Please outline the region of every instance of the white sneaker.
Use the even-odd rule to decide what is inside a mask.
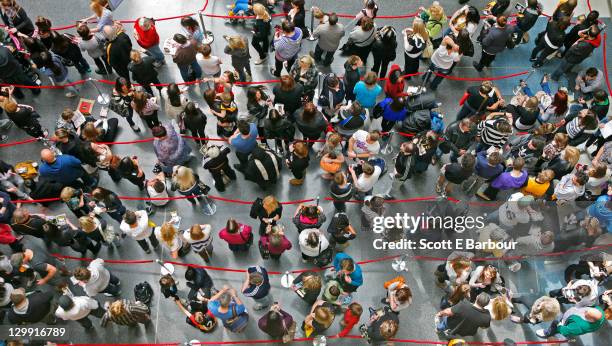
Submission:
[[[68,92],[64,95],[68,98],[73,98],[77,96],[79,94],[72,92]]]
[[[537,331],[535,332],[538,337],[543,338],[547,338],[546,334],[544,329],[537,329],[539,330],[535,330]]]
[[[189,85],[182,85],[178,88],[183,92],[185,92],[189,90]]]
[[[512,272],[518,272],[521,268],[521,263],[517,262],[509,266],[509,270]]]

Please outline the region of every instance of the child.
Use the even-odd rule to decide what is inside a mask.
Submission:
[[[325,173],[322,174],[321,177],[326,180],[331,180],[334,178],[334,174],[338,172],[341,168],[345,160],[342,152],[342,148],[341,137],[339,134],[330,132],[324,145],[319,154],[321,156],[320,167]]]
[[[322,299],[327,302],[339,306],[343,305],[340,298],[343,293],[343,291],[340,285],[337,280],[331,280],[326,283],[323,293]]]
[[[287,164],[291,171],[294,176],[294,178],[289,181],[291,185],[295,186],[299,186],[303,184],[305,178],[306,170],[308,166],[309,162],[309,149],[307,144],[303,142],[296,142],[292,147],[291,156],[286,161]]]
[[[203,58],[200,62],[202,69],[203,74],[203,78],[207,78],[218,77],[221,75],[221,67],[222,62],[219,57],[211,54],[213,52],[209,44],[205,44],[197,46],[197,51],[202,54]]]
[[[361,315],[363,311],[363,309],[361,305],[357,303],[351,303],[345,313],[342,321],[340,321],[340,325],[344,328],[338,333],[338,337],[342,337],[346,336],[359,321]]]

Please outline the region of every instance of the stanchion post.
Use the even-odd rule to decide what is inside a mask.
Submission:
[[[99,104],[104,106],[109,104],[110,102],[110,97],[108,94],[102,93],[102,92],[99,88],[94,79],[90,77],[86,80],[89,82],[93,85],[96,90],[98,94],[97,101]]]
[[[204,18],[204,12],[202,11],[198,11],[198,15],[204,38],[203,40],[203,44],[211,44],[214,40],[214,34],[210,31],[207,30],[205,25]]]
[[[316,8],[314,7],[315,6],[311,7],[310,12],[311,16],[310,27],[309,37],[306,39],[309,41],[314,41],[317,39],[313,36],[314,26],[314,11],[312,11]]]
[[[395,131],[391,130],[390,132],[389,130],[388,138],[385,143],[383,148],[381,149],[381,153],[384,155],[388,155],[392,153],[393,152],[393,148],[390,144],[395,133]]]

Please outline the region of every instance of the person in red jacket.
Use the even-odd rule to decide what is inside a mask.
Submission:
[[[22,236],[16,237],[13,232],[11,227],[7,224],[0,224],[0,244],[4,244],[9,245],[13,252],[23,252],[24,250],[23,244],[21,242]]]
[[[134,36],[139,45],[147,51],[147,53],[155,59],[154,66],[159,67],[165,63],[164,55],[159,45],[160,39],[156,29],[154,20],[152,18],[140,17],[134,22]]]
[[[345,312],[344,317],[340,324],[344,328],[338,333],[338,337],[342,337],[346,336],[359,321],[362,313],[363,309],[361,305],[357,303],[351,303],[348,308]]]
[[[408,96],[408,94],[404,92],[405,85],[404,78],[401,76],[402,74],[400,66],[394,63],[391,67],[388,77],[385,83],[384,90],[386,97],[391,98],[396,98],[404,96]]]

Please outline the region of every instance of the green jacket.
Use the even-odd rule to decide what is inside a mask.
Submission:
[[[598,306],[594,307],[602,313],[602,318],[595,322],[590,322],[585,320],[581,317],[577,315],[572,315],[566,320],[564,325],[558,326],[558,333],[559,333],[568,338],[574,337],[593,332],[597,330],[602,327],[605,322],[605,316],[604,312],[602,308]]]

